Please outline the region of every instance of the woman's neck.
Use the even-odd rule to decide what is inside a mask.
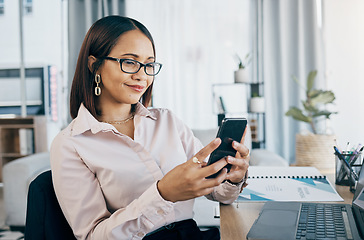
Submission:
[[[109,106],[105,107],[101,108],[101,114],[98,118],[99,121],[106,122],[111,124],[121,133],[128,136],[132,139],[134,139],[134,121],[133,121],[135,106],[134,106],[130,104],[122,104],[115,106],[107,105]]]
[[[107,122],[108,121],[121,121],[127,119],[131,117],[133,113],[133,106],[130,104],[120,104],[116,105],[112,105],[104,106],[100,109],[101,111],[101,115],[97,118],[101,121]]]

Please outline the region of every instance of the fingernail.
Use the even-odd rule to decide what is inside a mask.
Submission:
[[[215,138],[214,140],[214,144],[215,142],[216,144],[220,142],[220,138]]]

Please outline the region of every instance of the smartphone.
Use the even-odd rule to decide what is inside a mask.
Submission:
[[[220,126],[216,137],[221,138],[221,143],[218,148],[213,151],[210,155],[210,157],[208,161],[208,165],[212,164],[217,161],[227,156],[231,156],[235,157],[236,151],[232,146],[233,141],[241,142],[241,140],[247,125],[247,118],[224,118]],[[213,175],[206,177],[209,178],[215,178],[219,174],[221,170]],[[232,165],[228,163],[225,167],[230,171]]]

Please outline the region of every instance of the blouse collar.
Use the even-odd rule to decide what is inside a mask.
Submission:
[[[110,124],[103,122],[98,121],[88,110],[84,105],[85,104],[81,103],[78,113],[77,117],[73,120],[73,125],[71,126],[72,130],[72,136],[78,135],[83,133],[89,130],[94,134],[95,134],[103,130],[116,130],[115,127]],[[157,117],[150,111],[146,108],[139,102],[136,104],[134,116],[149,118],[153,120],[157,120]]]

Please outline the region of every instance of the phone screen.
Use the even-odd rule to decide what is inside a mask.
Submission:
[[[227,156],[231,156],[235,157],[237,151],[232,147],[232,143],[235,139],[235,141],[240,142],[244,133],[247,123],[247,119],[243,118],[225,118],[222,122],[218,131],[217,137],[221,139],[221,143],[219,147],[212,152],[209,159],[208,164],[209,165]],[[208,177],[209,178],[213,178],[217,176],[220,172],[220,171]],[[231,164],[227,164],[226,167],[230,172]]]

